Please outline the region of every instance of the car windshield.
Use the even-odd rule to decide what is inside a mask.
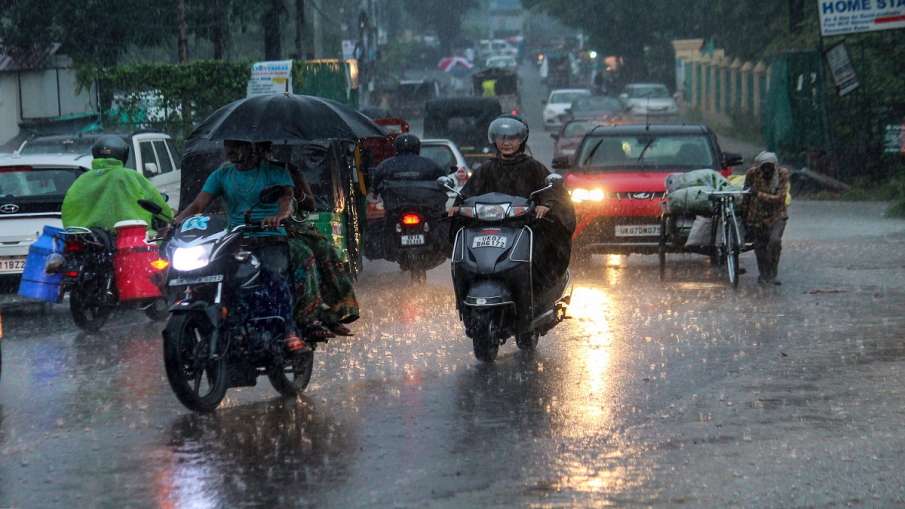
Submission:
[[[688,170],[714,167],[714,160],[709,139],[706,135],[644,135],[616,135],[596,136],[586,139],[578,159],[580,168],[586,171],[623,169],[642,170]]]
[[[455,155],[449,147],[444,145],[423,145],[421,151],[421,155],[433,161],[444,170],[451,171],[452,166],[458,166],[456,160]]]
[[[586,91],[571,91],[569,92],[557,92],[552,94],[550,98],[549,102],[555,104],[571,104],[580,98],[590,95],[590,93]]]
[[[564,127],[562,136],[566,138],[573,138],[585,135],[595,124],[594,122],[583,121],[577,122],[574,121],[569,123]]]
[[[66,138],[44,139],[39,139],[29,140],[20,151],[21,154],[41,154],[64,153],[85,154],[90,153],[91,148],[95,140],[91,139],[73,138]]]
[[[580,98],[574,101],[571,108],[573,112],[618,112],[623,110],[625,106],[616,98],[602,97],[588,97]]]
[[[666,98],[670,97],[668,89],[662,85],[649,85],[645,86],[635,86],[629,87],[627,93],[630,98],[650,98],[654,99],[659,98]]]
[[[66,192],[74,181],[80,175],[81,171],[75,168],[50,168],[34,169],[30,167],[0,167],[0,198],[33,199],[62,199]]]

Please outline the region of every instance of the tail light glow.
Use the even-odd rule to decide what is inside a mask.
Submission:
[[[422,222],[422,218],[418,214],[408,213],[403,215],[401,220],[402,224],[409,226],[417,225]]]

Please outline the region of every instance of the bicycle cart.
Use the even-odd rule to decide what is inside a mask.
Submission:
[[[708,192],[711,208],[709,216],[698,213],[675,213],[670,210],[665,200],[660,221],[660,231],[658,251],[660,279],[665,281],[667,254],[698,254],[709,256],[712,265],[725,268],[730,285],[737,289],[739,278],[739,254],[753,249],[753,244],[745,241],[743,220],[737,210],[737,202],[748,191],[715,191]],[[709,231],[706,236],[708,242],[689,245],[688,242],[696,221],[700,218],[709,218]]]

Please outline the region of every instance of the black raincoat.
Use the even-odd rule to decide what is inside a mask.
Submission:
[[[535,233],[533,272],[538,289],[549,288],[564,274],[568,267],[571,254],[571,241],[576,225],[575,211],[567,191],[562,187],[558,187],[535,196],[536,204],[550,208],[550,212],[545,216],[546,220],[535,221],[531,226]],[[460,204],[464,198],[495,192],[524,197],[529,197],[531,193],[546,186],[546,177],[551,173],[543,164],[523,153],[511,159],[496,158],[486,162],[476,170],[461,191],[462,197],[457,200],[456,205]]]

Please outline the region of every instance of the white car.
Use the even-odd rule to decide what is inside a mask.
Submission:
[[[485,67],[503,69],[514,71],[518,69],[518,64],[514,57],[510,56],[504,56],[492,56],[486,60]]]
[[[12,155],[0,157],[0,280],[6,290],[20,278],[30,246],[41,234],[45,224],[61,228],[61,206],[66,192],[77,177],[91,168],[91,157],[74,154],[62,155]]]
[[[673,116],[678,114],[678,106],[675,100],[670,94],[668,89],[664,84],[650,83],[636,83],[627,85],[620,97],[626,107],[629,114],[635,116]]]
[[[456,181],[456,191],[460,191],[471,176],[472,172],[467,166],[467,163],[455,142],[447,139],[427,139],[422,141],[421,152],[422,156],[432,160],[442,168],[454,173],[453,175]],[[447,208],[451,207],[456,197],[456,193],[448,192],[449,199],[447,203]]]
[[[130,149],[126,166],[140,171],[162,192],[169,196],[169,203],[178,206],[179,198],[181,172],[179,166],[181,161],[170,136],[160,132],[143,132],[131,135],[122,135]],[[84,156],[89,168],[91,163],[91,146],[105,133],[92,133],[90,134],[42,136],[25,141],[15,153],[23,156],[65,154]]]
[[[544,109],[542,114],[545,129],[550,130],[560,128],[562,124],[563,117],[574,101],[580,98],[591,96],[591,91],[588,89],[555,89],[550,92],[549,98],[544,101]]]

